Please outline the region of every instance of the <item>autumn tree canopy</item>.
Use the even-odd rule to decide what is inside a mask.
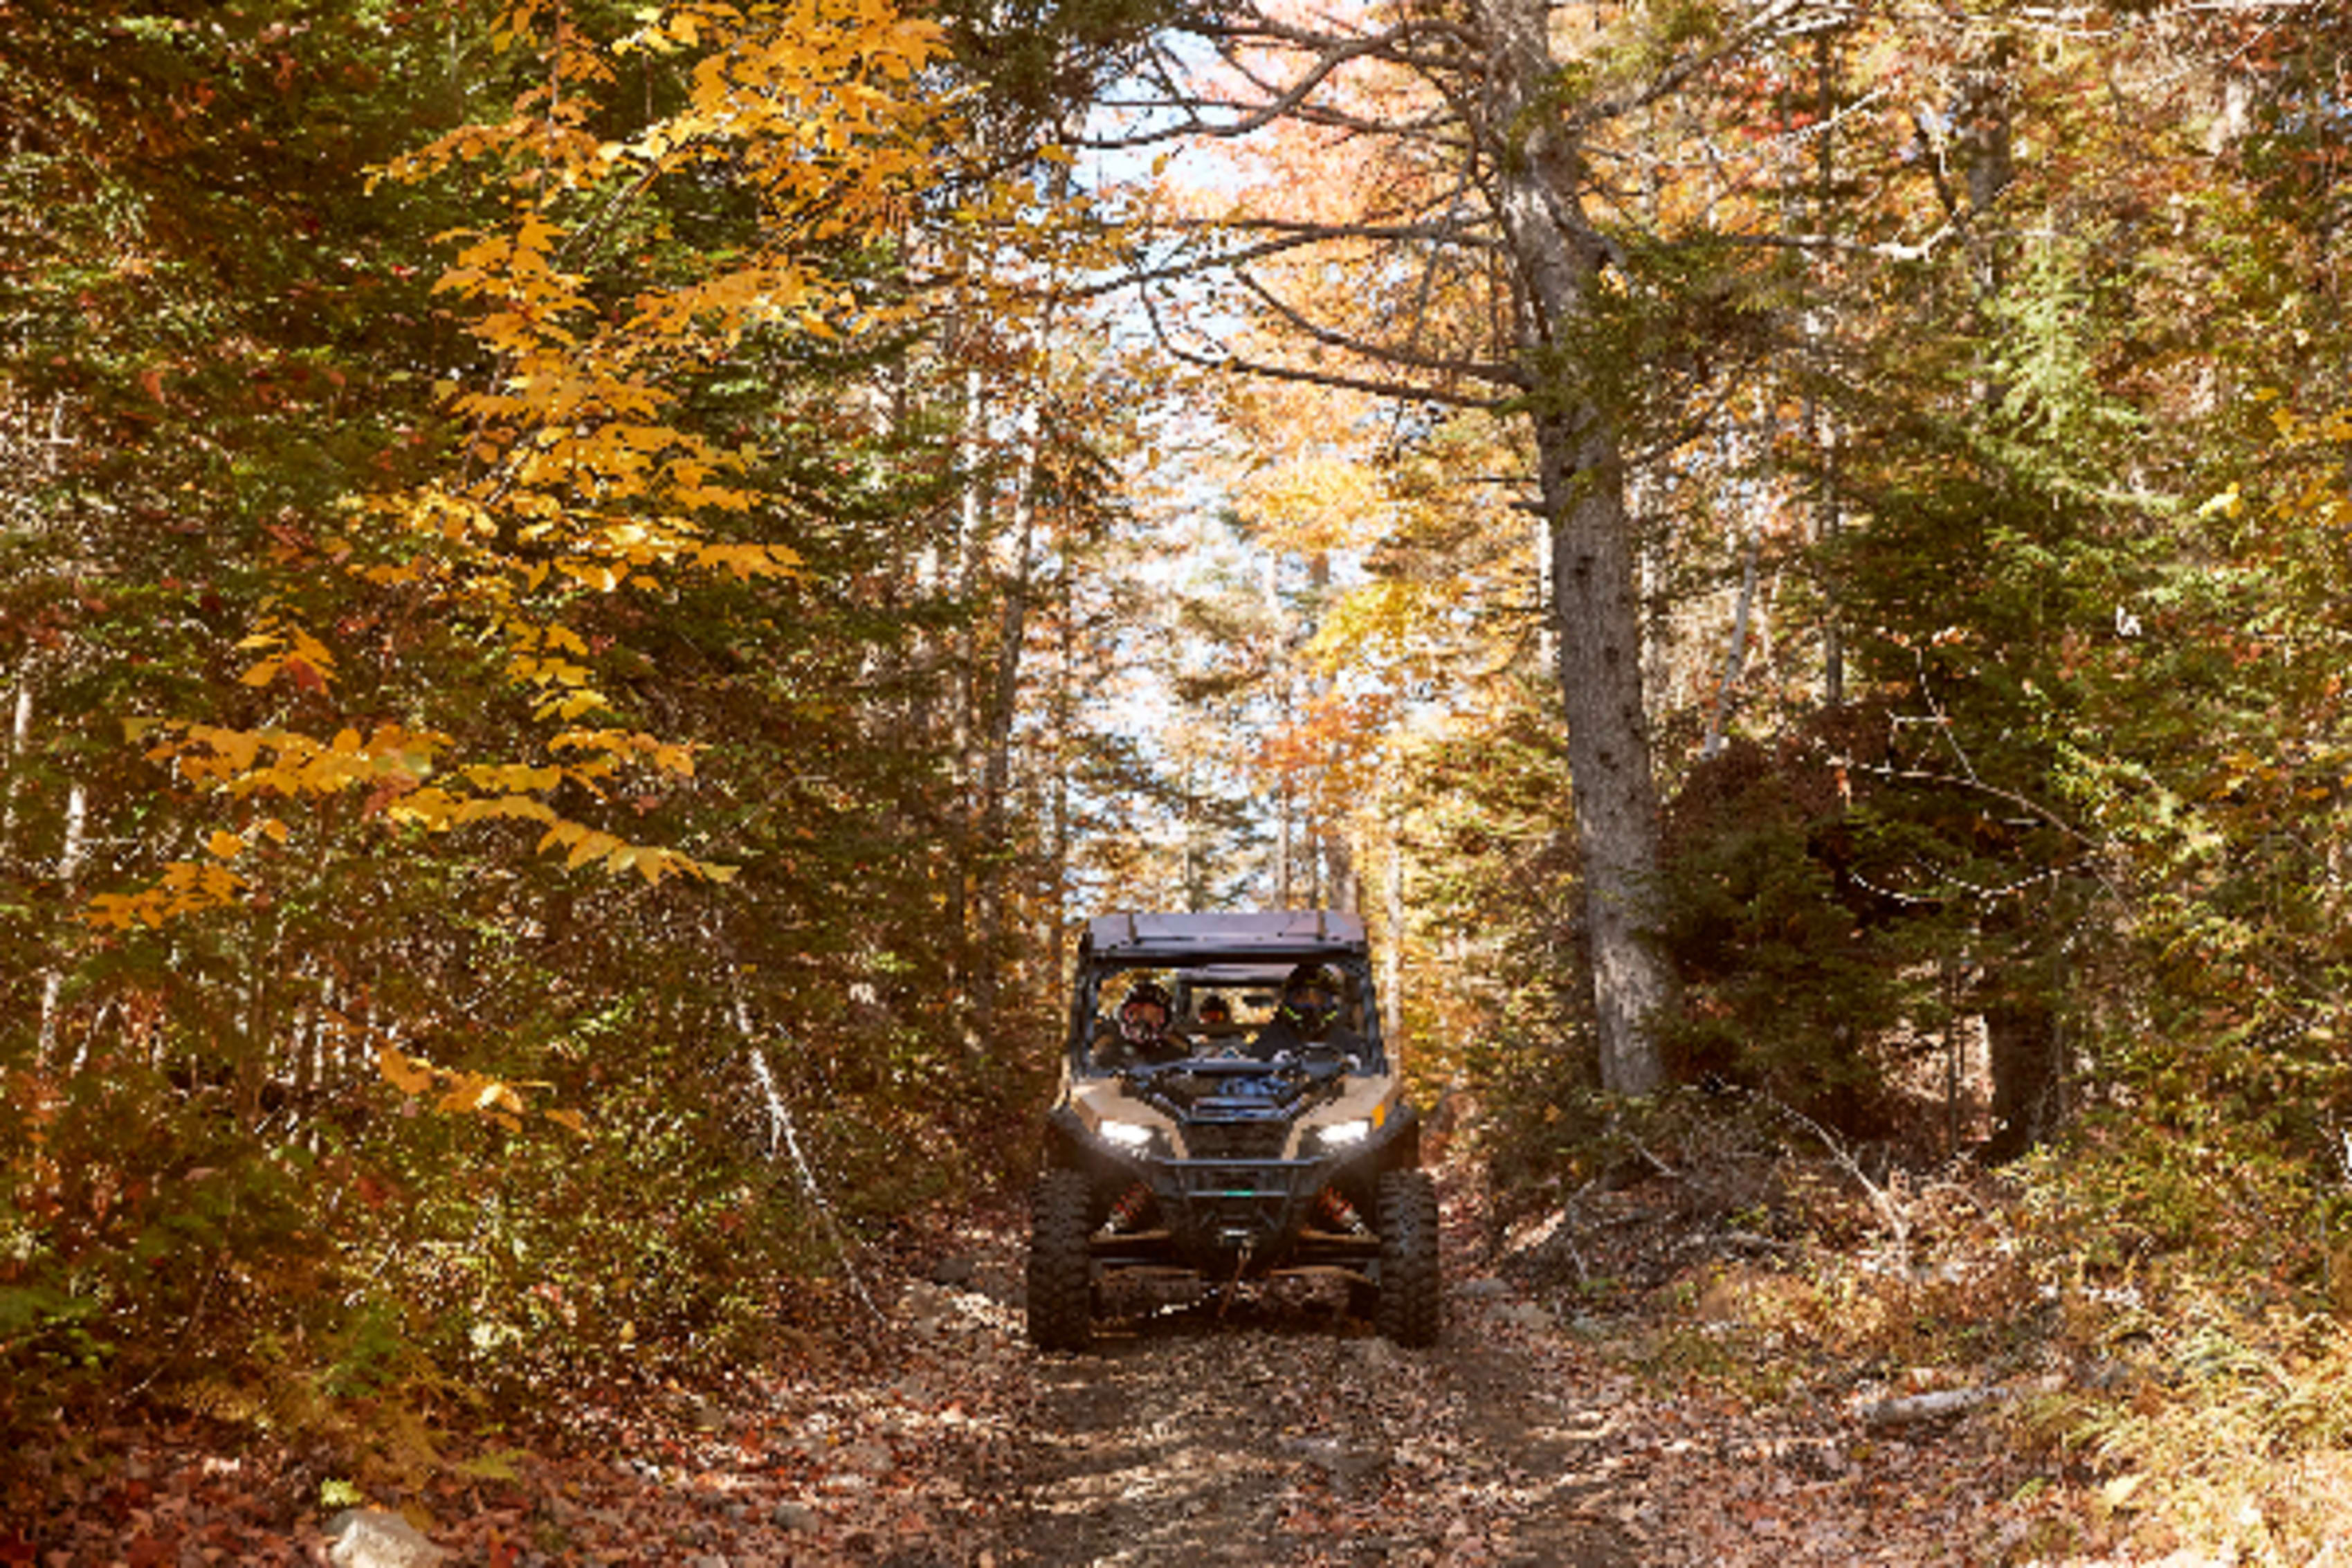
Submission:
[[[2316,0],[2232,6],[1817,2],[950,5],[316,0],[252,8],[114,1],[0,11],[0,441],[5,441],[0,899],[0,1389],[152,1385],[231,1404],[256,1356],[294,1366],[277,1420],[442,1368],[487,1390],[759,1349],[782,1281],[825,1277],[895,1218],[1024,1173],[1076,920],[1117,906],[1352,904],[1373,924],[1415,1072],[1490,1113],[1479,1155],[1502,1181],[1556,1182],[1622,1106],[1701,1082],[1923,1160],[2073,1151],[2053,1202],[2229,1249],[2252,1274],[2310,1285],[2342,1119],[2343,850],[2346,22]]]

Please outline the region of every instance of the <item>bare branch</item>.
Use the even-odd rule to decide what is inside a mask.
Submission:
[[[1586,105],[1583,112],[1570,116],[1571,125],[1580,128],[1620,117],[1654,105],[1722,62],[1737,55],[1791,15],[1803,10],[1808,0],[1773,0],[1753,18],[1714,47],[1676,59],[1636,90],[1617,98],[1597,98]]]
[[[1427,371],[1438,374],[1466,377],[1527,392],[1534,384],[1525,371],[1515,365],[1418,354],[1408,350],[1369,342],[1319,324],[1283,300],[1245,271],[1237,268],[1234,274],[1240,284],[1294,329],[1321,344],[1360,358],[1406,369]]]
[[[1727,233],[1716,237],[1722,244],[1744,247],[1791,249],[1810,253],[1827,252],[1865,256],[1901,262],[1928,260],[1939,247],[1957,235],[1956,227],[1948,223],[1913,245],[1889,242],[1872,243],[1827,235],[1739,233]]]
[[[1124,271],[1096,283],[1063,289],[1061,297],[1072,300],[1093,300],[1147,284],[1203,276],[1221,271],[1238,272],[1249,263],[1324,244],[1357,240],[1380,243],[1425,241],[1500,253],[1500,241],[1444,226],[1315,224],[1265,219],[1231,222],[1205,219],[1171,221],[1170,228],[1205,234],[1233,231],[1264,233],[1275,237],[1256,244]]]
[[[1293,236],[1303,244],[1350,239],[1372,241],[1423,241],[1500,253],[1506,248],[1498,236],[1476,234],[1468,223],[1447,222],[1396,225],[1315,223],[1268,218],[1229,220],[1174,220],[1168,226],[1178,229],[1221,230]],[[1251,259],[1245,254],[1235,260]]]
[[[1192,98],[1181,105],[1186,116],[1182,122],[1120,137],[1086,140],[1080,145],[1097,150],[1132,149],[1197,137],[1229,139],[1246,135],[1294,112],[1340,68],[1352,60],[1381,56],[1397,34],[1391,31],[1360,37],[1326,40],[1297,80],[1230,121],[1211,121],[1202,111],[1213,108],[1233,108],[1205,98]]]
[[[1366,395],[1493,412],[1502,408],[1507,399],[1476,396],[1446,387],[1416,384],[1407,382],[1317,371],[1253,361],[1234,353],[1216,358],[1181,346],[1169,336],[1156,301],[1146,292],[1144,301],[1155,337],[1164,351],[1180,362],[1199,368],[1362,393]]]
[[[1063,289],[1063,299],[1091,300],[1156,282],[1202,277],[1219,272],[1237,272],[1248,263],[1347,238],[1379,239],[1404,237],[1402,234],[1381,232],[1375,226],[1292,225],[1224,226],[1207,222],[1198,226],[1206,231],[1229,226],[1265,228],[1277,236],[1252,246],[1170,261],[1160,265],[1123,271],[1098,282]]]

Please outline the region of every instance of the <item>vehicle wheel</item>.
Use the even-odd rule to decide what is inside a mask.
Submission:
[[[1058,1169],[1046,1171],[1034,1190],[1026,1281],[1028,1336],[1040,1350],[1085,1350],[1091,1338],[1092,1312],[1090,1184],[1081,1172]]]
[[[1384,1337],[1400,1345],[1416,1348],[1433,1344],[1439,1337],[1443,1317],[1442,1280],[1440,1272],[1438,1204],[1433,1182],[1424,1171],[1401,1170],[1382,1173],[1376,1187],[1376,1226],[1380,1239],[1380,1289],[1373,1316],[1375,1328]]]

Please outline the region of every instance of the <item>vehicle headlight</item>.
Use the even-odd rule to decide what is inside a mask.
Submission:
[[[1340,1147],[1360,1143],[1369,1137],[1372,1129],[1372,1122],[1367,1119],[1356,1119],[1325,1125],[1318,1130],[1318,1140],[1326,1147]]]
[[[1098,1123],[1097,1130],[1098,1135],[1108,1142],[1127,1149],[1140,1150],[1151,1142],[1154,1129],[1148,1125],[1123,1121],[1105,1120]]]

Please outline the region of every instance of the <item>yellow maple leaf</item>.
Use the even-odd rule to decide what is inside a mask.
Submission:
[[[416,1096],[427,1091],[434,1085],[435,1074],[429,1064],[408,1057],[389,1045],[379,1048],[377,1062],[381,1075],[404,1095]]]

